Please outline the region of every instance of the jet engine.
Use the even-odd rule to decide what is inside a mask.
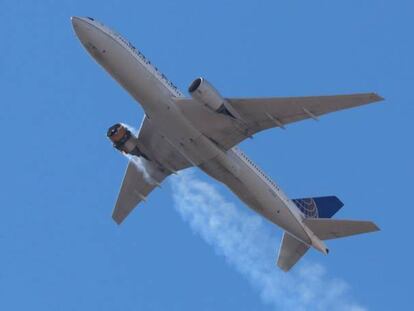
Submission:
[[[203,78],[199,77],[192,82],[188,90],[190,94],[194,99],[203,104],[207,106],[214,111],[218,111],[224,108],[225,100],[218,92],[208,81]]]
[[[109,128],[107,132],[107,137],[113,142],[113,146],[120,151],[124,153],[129,154],[136,156],[141,156],[148,159],[141,151],[138,147],[138,140],[125,125],[118,123]]]

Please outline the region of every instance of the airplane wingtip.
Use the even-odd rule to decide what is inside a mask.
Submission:
[[[114,221],[118,226],[121,225],[122,221],[123,223],[123,218],[120,217],[114,214],[113,213],[112,218]]]
[[[376,93],[372,93],[371,95],[371,99],[372,98],[374,102],[382,101],[386,99],[380,95]]]

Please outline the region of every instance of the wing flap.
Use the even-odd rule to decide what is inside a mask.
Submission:
[[[286,272],[290,270],[307,251],[309,248],[309,246],[298,240],[289,234],[284,231],[278,257],[277,264],[282,270]]]

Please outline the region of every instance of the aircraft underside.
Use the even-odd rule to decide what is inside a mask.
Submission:
[[[261,131],[272,128],[285,128],[287,124],[306,119],[316,119],[325,114],[378,101],[383,98],[374,93],[328,96],[255,98],[224,98],[205,78],[197,78],[191,83],[188,91],[191,97],[186,97],[135,47],[117,33],[91,18],[72,17],[74,29],[80,41],[91,55],[144,109],[145,115],[138,133],[134,133],[120,122],[110,127],[107,134],[116,149],[127,155],[130,159],[113,213],[113,218],[119,225],[141,201],[145,201],[152,190],[160,185],[166,177],[189,167],[197,167],[218,181],[223,183],[249,207],[285,231],[279,253],[278,266],[287,271],[312,247],[323,253],[328,253],[324,240],[379,230],[374,223],[363,221],[347,221],[330,219],[343,204],[335,197],[325,197],[290,200],[276,184],[236,147],[242,141]]]

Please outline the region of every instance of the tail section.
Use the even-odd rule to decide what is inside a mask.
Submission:
[[[300,259],[307,251],[311,246],[326,255],[330,252],[323,241],[333,239],[359,234],[377,231],[380,230],[375,223],[368,221],[338,220],[330,218],[344,205],[336,196],[326,196],[324,197],[303,198],[292,200],[305,217],[302,221],[304,228],[312,242],[308,244],[306,244],[287,232],[284,233],[281,244],[278,257],[277,264],[283,271],[289,271]]]
[[[331,218],[344,204],[335,196],[327,196],[323,197],[304,198],[296,199],[292,200],[295,204],[302,212],[306,217],[315,218]]]
[[[328,219],[306,218],[303,222],[319,239],[324,240],[334,239],[359,234],[372,232],[381,230],[373,222],[367,221],[340,220],[332,219]]]
[[[296,263],[306,252],[309,248],[309,246],[298,240],[287,232],[284,232],[281,244],[280,246],[277,264],[282,270],[286,272],[290,270]]]

